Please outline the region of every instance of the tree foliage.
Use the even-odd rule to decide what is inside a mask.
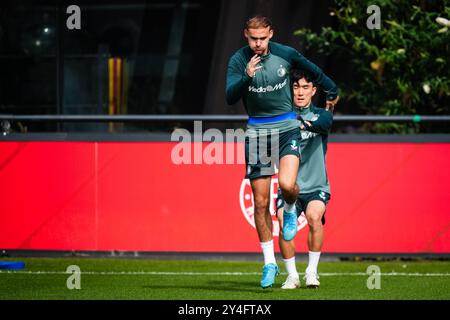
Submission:
[[[307,49],[327,55],[336,55],[348,62],[349,74],[353,75],[349,80],[339,84],[341,90],[341,97],[345,101],[352,101],[367,114],[399,115],[406,114],[448,114],[450,105],[450,82],[449,69],[450,28],[438,23],[435,19],[439,17],[450,20],[450,1],[382,0],[366,2],[354,0],[336,0],[334,8],[330,8],[330,14],[337,19],[337,28],[323,27],[318,34],[306,29],[302,29],[295,32]],[[368,6],[374,4],[380,8],[381,16],[381,24],[379,29],[369,29],[366,24],[371,15],[367,10]],[[404,131],[404,128],[392,126],[391,131]]]

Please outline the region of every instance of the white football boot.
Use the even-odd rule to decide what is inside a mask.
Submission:
[[[318,281],[319,277],[316,273],[306,273],[304,277],[307,289],[308,288],[319,288],[320,284],[319,279]]]
[[[297,277],[289,275],[288,276],[286,280],[283,284],[281,288],[284,289],[295,289],[300,287],[300,280],[298,276]]]

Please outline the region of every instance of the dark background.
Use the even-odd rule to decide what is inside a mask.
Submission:
[[[245,110],[240,102],[233,106],[227,106],[225,100],[225,81],[228,59],[235,51],[246,44],[243,34],[243,24],[249,16],[259,13],[269,16],[273,22],[275,30],[273,41],[284,43],[297,49],[318,65],[337,82],[349,80],[348,70],[339,62],[306,51],[293,32],[304,27],[317,31],[323,26],[332,26],[337,23],[329,13],[333,1],[264,0],[225,0],[219,1],[201,0],[145,1],[2,1],[0,5],[0,113],[9,114],[108,114],[108,58],[117,57],[124,59],[128,69],[125,114],[244,114]],[[27,124],[27,131],[107,131],[108,124],[79,124],[67,123],[63,125],[36,122]],[[70,14],[66,13],[67,6],[77,4],[81,10],[81,30],[70,30],[65,26]],[[129,123],[119,128],[123,131],[164,131],[169,124]],[[343,113],[354,113],[350,106],[342,105],[339,111]],[[321,93],[316,99],[316,104],[324,101]]]

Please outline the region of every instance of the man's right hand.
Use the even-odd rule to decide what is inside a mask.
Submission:
[[[326,107],[325,109],[332,112],[334,111],[335,106],[339,100],[339,96],[337,96],[336,99],[328,101],[326,101]]]
[[[257,54],[253,56],[250,61],[247,65],[246,71],[248,75],[252,78],[254,77],[257,70],[263,67],[261,66],[257,66],[257,64],[261,61],[261,57]]]

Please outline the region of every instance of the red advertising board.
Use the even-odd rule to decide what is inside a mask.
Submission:
[[[252,201],[251,192],[244,178],[245,164],[174,164],[171,156],[175,142],[1,142],[0,150],[0,249],[165,251],[188,252],[260,252],[260,247],[252,219]],[[327,159],[332,195],[326,216],[324,252],[411,253],[450,253],[450,196],[447,185],[450,180],[450,144],[442,143],[330,143]],[[308,227],[303,221],[296,239],[298,251],[306,251],[306,238]],[[192,160],[196,150],[203,150],[198,145],[192,148]],[[272,193],[276,192],[277,184],[274,178]],[[232,145],[241,150],[243,145]]]

